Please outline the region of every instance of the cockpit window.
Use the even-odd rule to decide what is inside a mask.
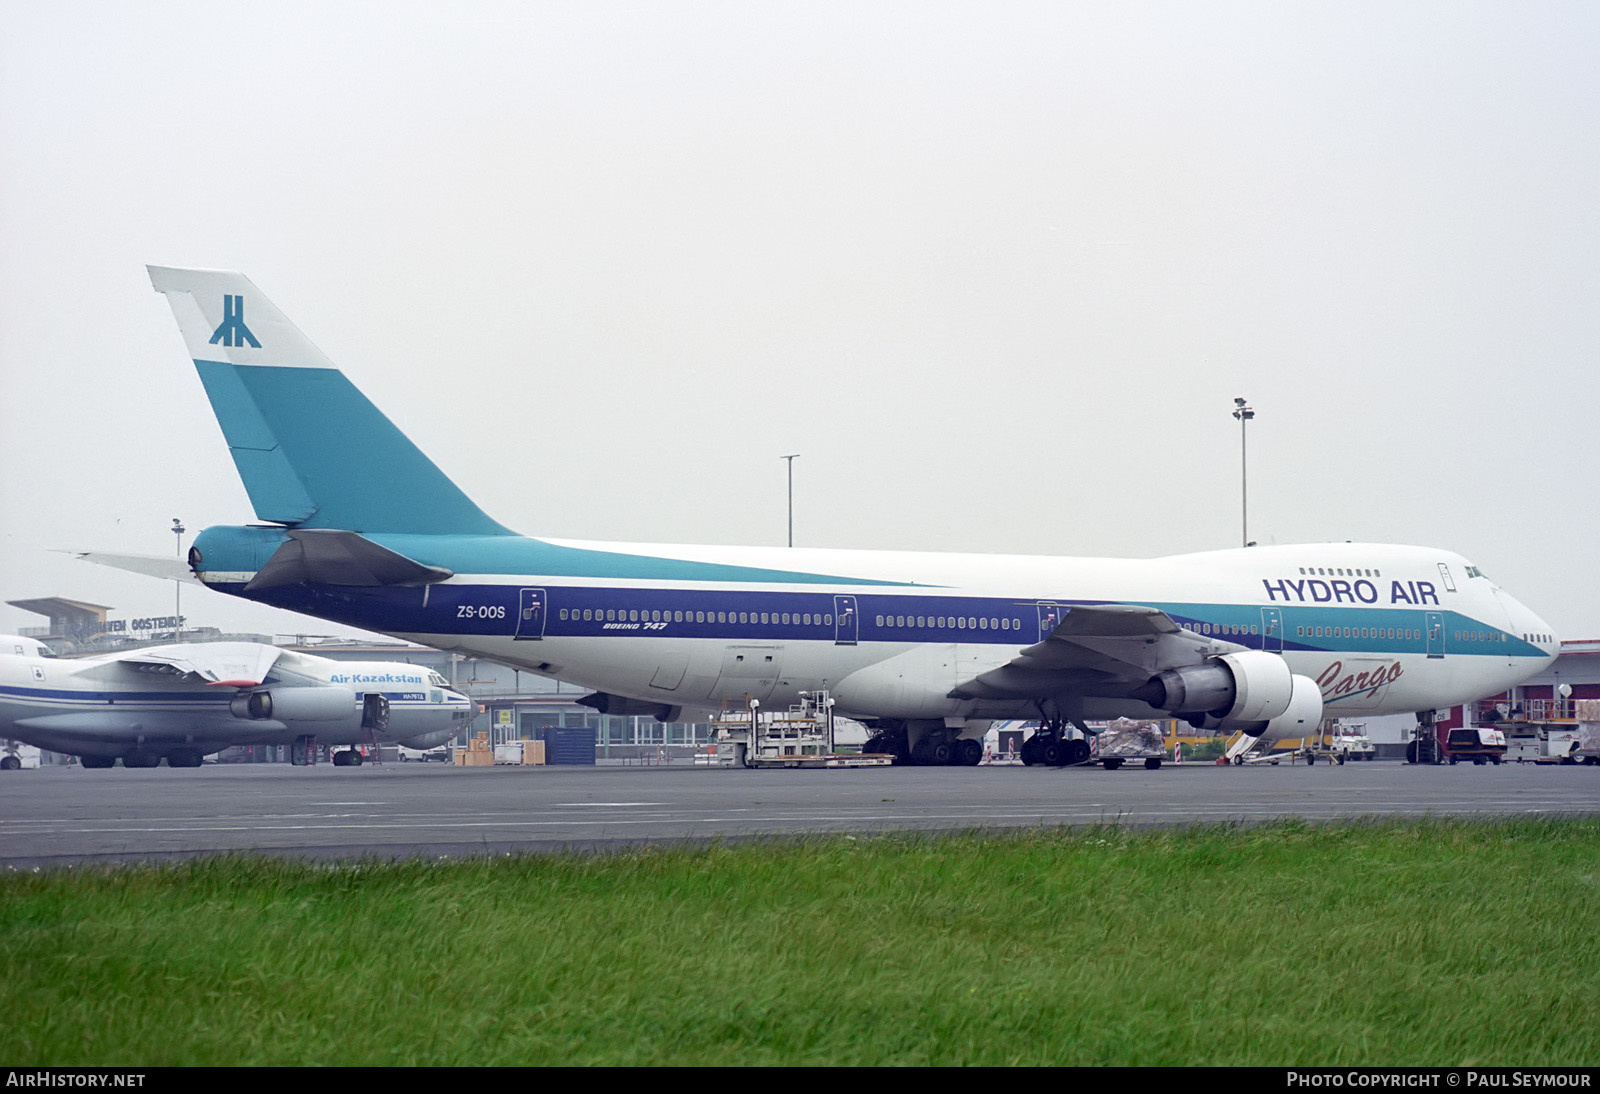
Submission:
[[[436,687],[444,688],[449,686],[447,681],[438,672],[430,670],[429,675],[430,684]]]

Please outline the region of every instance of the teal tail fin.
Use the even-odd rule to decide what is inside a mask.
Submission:
[[[241,273],[157,267],[148,267],[154,287],[168,299],[259,520],[305,528],[384,533],[499,535],[513,534],[482,511],[384,415]]]

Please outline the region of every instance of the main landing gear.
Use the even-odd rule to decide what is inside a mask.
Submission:
[[[1089,742],[1082,737],[1071,738],[1066,735],[1070,723],[1061,718],[1048,718],[1041,722],[1040,728],[1022,744],[1020,754],[1023,764],[1030,766],[1073,766],[1085,763],[1089,760],[1091,752]]]
[[[927,766],[979,766],[983,756],[983,745],[978,739],[960,737],[957,730],[946,728],[927,730],[914,745],[910,745],[908,731],[903,727],[893,727],[876,732],[863,747],[863,753],[893,755],[897,764],[913,764]]]

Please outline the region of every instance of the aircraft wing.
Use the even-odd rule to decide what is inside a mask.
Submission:
[[[263,682],[283,652],[279,647],[254,643],[222,642],[160,647],[131,651],[114,657],[114,662],[133,670],[168,675],[195,675],[209,685],[244,687],[257,685]]]
[[[1042,699],[1067,693],[1114,695],[1139,687],[1162,670],[1197,664],[1209,656],[1242,648],[1187,632],[1159,609],[1130,605],[1089,605],[1072,607],[1046,639],[1024,649],[1008,663],[964,681],[948,694],[956,699]]]

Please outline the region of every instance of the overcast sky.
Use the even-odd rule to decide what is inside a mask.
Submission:
[[[169,610],[172,586],[71,561],[52,547],[174,554],[173,516],[191,530],[254,519],[164,299],[150,290],[144,263],[239,268],[493,516],[527,534],[596,539],[782,544],[785,534],[784,454],[794,452],[796,540],[806,546],[1150,556],[1238,545],[1240,439],[1231,399],[1250,399],[1250,536],[1266,544],[1350,539],[1435,545],[1464,553],[1568,636],[1600,636],[1600,590],[1589,566],[1600,531],[1589,466],[1600,368],[1600,3],[534,3],[0,3],[0,600],[59,595],[112,605],[123,618]],[[290,633],[331,627],[192,588],[183,599],[191,621]],[[44,621],[0,606],[0,631]]]

